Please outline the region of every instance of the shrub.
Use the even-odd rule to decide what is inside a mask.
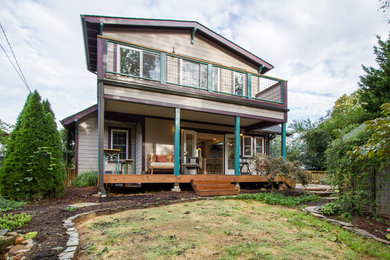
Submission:
[[[77,176],[76,176],[72,183],[72,186],[75,187],[80,187],[97,186],[98,180],[98,175],[96,171],[89,171],[81,173]]]
[[[62,157],[60,137],[57,128],[52,110],[48,101],[41,102],[41,98],[37,91],[33,91],[28,97],[24,107],[18,117],[14,130],[10,133],[3,164],[0,170],[0,190],[1,194],[15,200],[38,200],[47,197],[58,197],[63,195],[65,191],[64,186],[65,169]]]
[[[18,229],[22,227],[31,221],[31,216],[25,213],[18,214],[14,214],[10,213],[12,214],[4,214],[0,219],[0,229],[7,229],[10,231],[15,230],[13,229]]]
[[[9,200],[0,195],[0,212],[6,212],[12,210],[19,209],[28,202],[20,202]]]
[[[300,166],[300,161],[295,161],[291,162],[279,156],[279,157],[272,158],[266,157],[268,158],[257,157],[255,158],[256,169],[260,169],[259,171],[265,170],[264,171],[270,182],[272,182],[273,178],[278,175],[287,177],[292,178],[297,182],[302,183],[303,185],[307,184],[307,179],[303,169]]]
[[[24,237],[25,240],[30,239],[32,239],[36,237],[37,233],[36,231],[32,232],[28,232]]]
[[[73,212],[77,211],[77,208],[73,206],[67,206],[65,207],[61,210],[69,212]]]

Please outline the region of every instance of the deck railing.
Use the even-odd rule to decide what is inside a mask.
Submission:
[[[164,84],[180,86],[236,96],[248,99],[258,100],[281,104],[285,102],[283,93],[284,89],[284,82],[283,80],[224,66],[198,60],[179,55],[168,53],[139,46],[110,40],[106,40],[106,73],[115,75],[122,80],[127,80],[135,78],[158,82]]]

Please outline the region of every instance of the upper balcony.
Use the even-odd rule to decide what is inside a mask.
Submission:
[[[275,107],[286,107],[286,95],[287,87],[286,81],[237,68],[230,67],[208,61],[197,59],[146,47],[134,44],[127,43],[102,37],[105,41],[106,45],[105,65],[105,78],[129,82],[139,81],[144,83],[148,82],[151,83],[156,82],[164,85],[179,86],[185,91],[185,89],[195,89],[207,95],[210,92],[223,96],[233,96],[238,97],[241,101],[250,100],[253,102],[268,104]]]

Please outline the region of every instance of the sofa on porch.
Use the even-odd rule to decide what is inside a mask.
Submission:
[[[164,170],[169,169],[174,169],[174,158],[172,154],[164,155],[150,154],[149,157],[149,171],[151,175],[153,174],[155,169],[160,169]]]

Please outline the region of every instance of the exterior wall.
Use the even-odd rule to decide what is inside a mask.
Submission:
[[[191,31],[165,30],[142,29],[126,28],[122,29],[118,28],[104,28],[103,36],[113,39],[160,50],[171,53],[175,53],[180,55],[184,55],[190,57],[209,61],[231,67],[234,67],[257,73],[257,67],[247,62],[243,59],[210,41],[198,34],[195,33],[194,44],[191,44]]]
[[[79,121],[78,134],[78,167],[77,172],[78,174],[86,171],[93,170],[97,171],[98,153],[98,126],[97,113],[95,112],[85,118],[81,121]]]
[[[264,109],[220,102],[189,97],[185,97],[169,94],[139,90],[130,88],[110,86],[111,85],[104,85],[104,94],[118,98],[122,97],[126,100],[127,99],[140,102],[152,102],[157,105],[162,103],[167,106],[176,107],[178,106],[186,109],[202,111],[208,110],[211,112],[226,114],[228,113],[233,114],[239,113],[248,117],[254,117],[258,118],[263,117],[272,118],[280,120],[284,120],[284,112]],[[180,104],[178,104],[178,99],[180,99]]]
[[[79,122],[78,137],[78,173],[82,173],[86,171],[92,170],[97,171],[98,165],[98,124],[97,113],[95,112],[90,115]],[[130,149],[131,157],[132,159],[137,153],[135,148],[141,146],[141,150],[142,152],[142,131],[138,131],[138,137],[137,139],[136,136],[137,134],[135,124],[127,124],[119,122],[111,121],[105,121],[104,134],[104,149],[109,148],[108,139],[109,141],[109,128],[127,128],[131,130],[129,138],[131,138],[130,145],[131,145]],[[137,174],[140,174],[142,169],[142,156],[136,158],[136,165],[135,169]],[[106,163],[106,170],[114,170],[115,165],[112,163]],[[140,134],[141,138],[139,138]]]

